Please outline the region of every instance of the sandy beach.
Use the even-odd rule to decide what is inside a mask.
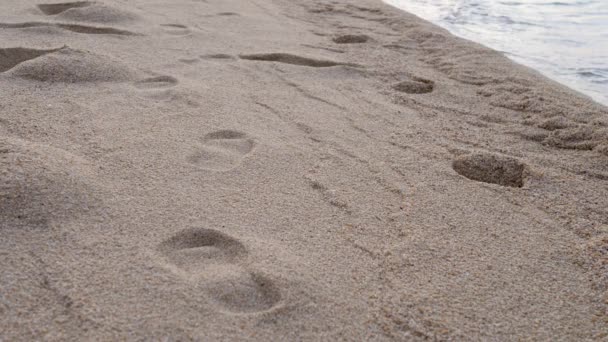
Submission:
[[[608,339],[608,109],[480,45],[454,37],[447,31],[376,0],[111,0],[74,2],[8,0],[0,1],[0,341],[424,341],[599,341]]]

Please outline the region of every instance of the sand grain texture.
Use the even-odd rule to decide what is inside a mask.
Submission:
[[[282,340],[495,340],[598,341],[608,339],[608,109],[484,47],[457,38],[427,22],[373,0],[265,0],[85,1],[69,2],[6,0],[0,4],[0,341],[191,340],[195,341]]]

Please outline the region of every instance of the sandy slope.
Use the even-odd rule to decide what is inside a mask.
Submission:
[[[3,0],[0,9],[0,340],[417,340],[599,340],[607,338],[608,210],[608,110],[482,47],[455,38],[426,22],[372,0],[171,0],[102,1],[54,5],[49,1]]]

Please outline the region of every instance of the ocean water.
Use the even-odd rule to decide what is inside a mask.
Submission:
[[[385,0],[385,2],[421,17],[447,29],[455,35],[477,42],[500,51],[515,61],[535,69],[549,77],[587,95],[600,103],[608,105],[608,0]]]

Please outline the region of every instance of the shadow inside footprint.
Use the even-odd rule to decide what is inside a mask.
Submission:
[[[183,269],[189,270],[202,264],[207,265],[214,264],[231,263],[241,258],[248,253],[242,243],[235,239],[218,231],[210,229],[187,229],[166,240],[159,245],[158,250],[173,264]]]
[[[45,14],[48,15],[56,15],[66,11],[73,8],[80,8],[92,5],[94,3],[90,1],[79,1],[75,2],[56,3],[52,4],[40,4],[36,6]]]
[[[253,150],[255,143],[249,136],[241,132],[229,130],[222,130],[207,134],[203,139],[203,148],[196,153],[190,156],[188,160],[193,164],[198,166],[204,169],[218,171],[227,171],[236,167],[242,162],[243,158]]]
[[[11,69],[21,63],[26,61],[31,60],[44,55],[50,53],[60,50],[61,49],[42,50],[36,49],[22,48],[10,48],[0,49],[0,73]]]
[[[41,28],[58,28],[64,30],[82,34],[98,34],[111,35],[134,36],[140,34],[124,30],[108,27],[100,27],[84,25],[70,24],[39,22],[24,22],[22,23],[0,23],[0,28],[9,29],[18,29]]]
[[[526,165],[514,158],[506,156],[488,153],[479,153],[475,154],[462,156],[454,160],[452,166],[457,173],[469,179],[477,181],[511,187],[522,187],[524,184]]]
[[[155,76],[157,77],[152,77],[141,80],[135,83],[135,87],[142,89],[150,89],[167,88],[176,86],[178,84],[178,80],[171,76]]]
[[[221,310],[231,313],[242,314],[248,314],[267,311],[271,309],[279,303],[282,296],[272,280],[260,274],[246,271],[233,272],[223,273],[219,272],[214,276],[217,278],[206,285],[208,293]]]
[[[434,82],[432,81],[420,78],[413,78],[412,80],[404,81],[397,84],[392,87],[397,91],[409,94],[423,94],[432,92],[434,89]]]
[[[213,54],[201,55],[200,58],[203,59],[207,59],[226,60],[232,60],[236,58],[232,55],[220,53],[215,53],[217,54]]]
[[[266,53],[262,54],[248,54],[238,56],[242,59],[256,61],[276,62],[280,63],[312,67],[329,67],[341,65],[350,65],[345,63],[341,63],[329,60],[316,59],[305,57],[295,55],[287,53]]]
[[[343,35],[333,38],[333,42],[339,44],[361,44],[367,42],[369,39],[369,37],[365,35],[354,35],[348,34],[350,35]]]
[[[160,25],[167,34],[177,36],[185,36],[191,34],[191,31],[187,26],[179,24],[163,24],[161,25]]]
[[[239,16],[240,14],[233,12],[221,12],[216,14],[219,16]]]

